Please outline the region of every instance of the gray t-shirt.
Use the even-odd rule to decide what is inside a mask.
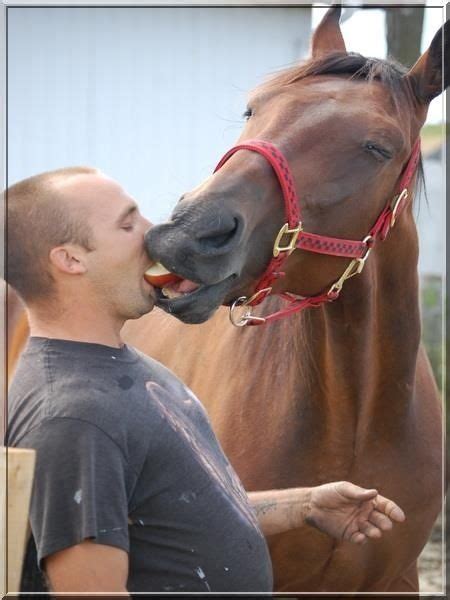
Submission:
[[[48,555],[89,538],[98,543],[115,546],[129,552],[129,576],[127,587],[130,592],[272,592],[272,572],[267,546],[241,484],[218,443],[204,409],[192,392],[165,367],[128,346],[119,349],[102,345],[34,337],[30,339],[18,366],[9,394],[7,445],[37,449],[37,462],[30,513],[31,528],[37,551],[38,565]]]

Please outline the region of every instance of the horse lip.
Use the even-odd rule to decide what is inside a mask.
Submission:
[[[158,306],[164,307],[170,304],[179,303],[179,301],[184,299],[188,297],[191,298],[203,290],[207,288],[213,286],[208,286],[202,285],[193,291],[182,295],[177,298],[169,298],[164,295],[162,289],[156,288],[157,295],[158,301]]]
[[[190,307],[194,308],[199,300],[208,300],[208,296],[211,296],[208,306],[209,310],[217,309],[223,302],[228,292],[232,282],[237,277],[233,274],[223,280],[215,284],[208,285],[204,284],[192,292],[179,297],[171,299],[164,297],[161,290],[157,289],[157,300],[156,305],[167,312],[176,316],[182,313],[188,313]]]

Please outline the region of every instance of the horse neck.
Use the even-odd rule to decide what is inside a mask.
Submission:
[[[337,414],[334,409],[337,402],[341,408],[339,412],[346,420],[352,415],[359,420],[363,412],[373,417],[375,412],[388,410],[392,412],[392,393],[394,389],[396,408],[399,418],[403,415],[414,388],[415,369],[420,338],[420,325],[417,265],[418,251],[417,234],[412,215],[407,212],[385,242],[379,242],[369,258],[362,274],[347,281],[339,299],[318,309],[310,309],[299,315],[291,326],[291,334],[297,338],[298,372],[301,378],[302,393]]]

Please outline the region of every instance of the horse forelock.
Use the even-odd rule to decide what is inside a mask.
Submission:
[[[351,79],[363,79],[369,82],[375,80],[380,81],[396,98],[401,90],[407,92],[408,88],[404,80],[407,70],[404,66],[392,59],[382,59],[366,57],[358,53],[335,52],[319,58],[307,60],[272,75],[260,88],[271,88],[275,86],[289,85],[307,77],[322,75],[346,75]]]

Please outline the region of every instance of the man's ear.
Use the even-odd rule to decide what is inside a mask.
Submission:
[[[340,29],[339,22],[341,14],[341,6],[332,6],[326,13],[314,33],[312,39],[312,56],[314,59],[323,57],[328,54],[336,52],[346,52],[345,43]]]
[[[450,21],[447,21],[434,37],[429,48],[418,60],[405,76],[406,80],[409,82],[415,96],[419,103],[423,104],[427,104],[449,86],[449,64],[450,44],[449,40],[450,34]]]
[[[86,272],[86,267],[84,263],[82,250],[77,246],[69,244],[52,248],[49,254],[50,263],[58,270],[71,275],[77,275]]]

